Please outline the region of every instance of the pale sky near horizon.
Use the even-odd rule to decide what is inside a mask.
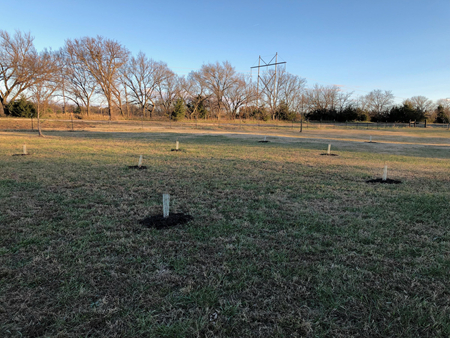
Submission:
[[[170,1],[129,1],[123,6],[118,1],[86,0],[67,2],[48,0],[11,1],[2,4],[0,29],[12,33],[16,30],[32,33],[38,50],[45,48],[60,49],[66,39],[100,35],[119,41],[134,54],[142,51],[154,60],[166,62],[174,72],[185,75],[207,63],[228,60],[239,72],[250,72],[250,67],[258,64],[258,55],[270,60],[278,51],[279,61],[287,61],[287,71],[306,78],[308,88],[317,83],[321,85],[340,85],[345,91],[354,91],[354,96],[364,95],[374,89],[391,90],[398,101],[420,94],[434,100],[450,97],[450,0],[350,0],[334,1],[330,0],[302,1],[289,0],[271,1]]]

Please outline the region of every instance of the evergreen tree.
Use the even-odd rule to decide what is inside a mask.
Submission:
[[[408,122],[412,120],[413,121],[420,121],[425,119],[425,114],[421,111],[413,108],[413,106],[409,103],[404,103],[403,106],[396,106],[391,109],[387,117],[387,120],[391,122]]]
[[[182,99],[177,99],[173,111],[171,115],[171,117],[174,121],[178,121],[182,120],[185,116],[186,107]]]
[[[81,115],[82,113],[81,107],[79,106],[77,106],[73,111],[74,115],[75,114]]]
[[[205,119],[207,116],[208,112],[202,100],[199,104],[198,109],[198,118],[203,119]]]
[[[275,115],[277,119],[282,120],[286,120],[291,121],[295,120],[296,116],[296,115],[294,112],[290,111],[289,106],[285,103],[287,102],[282,101],[278,107]]]
[[[436,118],[434,122],[437,123],[449,123],[449,117],[445,112],[444,107],[441,105],[439,105],[436,110]]]
[[[36,110],[33,103],[29,101],[28,101],[23,97],[20,98],[20,99],[13,102],[8,103],[5,108],[6,108],[5,111],[6,115],[17,117],[28,117],[28,118],[36,116]]]

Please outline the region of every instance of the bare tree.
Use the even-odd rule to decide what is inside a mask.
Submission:
[[[216,108],[218,118],[220,117],[220,113],[224,106],[224,98],[226,95],[228,90],[232,87],[235,80],[235,76],[236,72],[229,62],[225,61],[221,65],[218,61],[214,64],[204,64],[198,72],[192,72],[190,76],[202,87],[207,88],[209,96],[214,96],[215,100],[209,100],[212,105]]]
[[[163,79],[168,69],[165,63],[155,61],[146,57],[144,53],[140,52],[136,57],[132,57],[127,65],[126,70],[123,74],[125,84],[130,90],[130,94],[132,98],[132,102],[140,107],[143,117],[148,109],[150,104],[154,107],[155,105],[155,99],[157,94],[156,90],[158,85]],[[151,109],[150,111],[150,118],[151,116]]]
[[[444,99],[441,99],[437,100],[436,105],[440,105],[446,110],[450,111],[450,99],[448,98]]]
[[[355,106],[360,109],[360,110],[365,112],[369,110],[367,100],[365,95],[359,95],[354,101]]]
[[[262,74],[260,77],[261,84],[261,88],[259,89],[258,98],[258,102],[260,98],[264,104],[269,110],[272,116],[272,119],[275,119],[276,112],[279,102],[279,98],[277,94],[279,90],[278,85],[278,77],[281,71],[275,71],[274,69],[270,69]]]
[[[227,91],[226,96],[224,102],[226,109],[229,115],[232,119],[235,119],[238,113],[240,108],[252,102],[256,97],[256,91],[253,86],[250,82],[248,78],[241,74],[237,74],[234,78],[233,84]]]
[[[129,93],[127,89],[127,87],[125,83],[125,78],[122,78],[122,84],[125,102],[126,116],[129,117],[130,115],[130,111],[129,104],[130,102]]]
[[[344,94],[343,98],[339,87],[335,86],[323,86],[315,84],[313,88],[308,90],[308,97],[310,106],[310,110],[336,110],[343,104],[345,104],[345,101],[349,98]]]
[[[296,75],[291,74],[283,70],[280,73],[278,79],[278,92],[279,100],[283,101],[289,108],[291,110],[298,111],[299,102],[302,106],[305,100],[303,93],[305,92],[306,79],[300,77]]]
[[[60,51],[65,65],[63,74],[66,86],[65,85],[65,90],[67,98],[76,104],[81,110],[81,107],[85,108],[88,116],[90,115],[90,109],[94,94],[96,92],[98,84],[96,80],[87,69],[84,65],[77,57],[73,49],[70,50],[66,47]]]
[[[365,96],[367,106],[371,113],[371,115],[377,117],[378,119],[383,117],[389,110],[393,106],[394,102],[394,96],[391,91],[386,91],[388,90],[383,91],[378,89],[379,90],[374,90]]]
[[[209,91],[203,81],[202,77],[198,76],[198,72],[191,72],[188,76],[188,78],[180,80],[180,96],[182,96],[185,102],[189,102],[191,106],[191,110],[188,110],[189,118],[191,118],[198,115],[200,107],[206,105],[208,101],[212,94]]]
[[[262,83],[259,96],[272,114],[272,119],[275,119],[277,109],[281,103],[285,104],[290,110],[295,110],[295,102],[298,98],[298,93],[304,91],[305,89],[306,80],[296,75],[287,72],[285,68],[280,68],[276,71],[271,69],[263,73],[260,79]]]
[[[33,100],[37,109],[38,130],[39,136],[43,136],[41,129],[40,118],[41,114],[49,104],[56,91],[60,88],[61,82],[61,64],[57,54],[45,50],[36,56],[32,72],[33,76],[33,84],[29,88],[32,100]]]
[[[180,85],[180,81],[177,75],[174,73],[165,65],[160,70],[161,75],[160,79],[157,83],[156,88],[159,98],[159,103],[163,111],[166,116],[170,116],[171,110],[173,105],[178,98],[181,98],[180,93],[181,92]]]
[[[36,83],[37,79],[35,75],[37,53],[33,43],[34,38],[28,33],[24,33],[17,31],[13,37],[8,32],[0,30],[0,116],[4,114],[4,108],[8,102],[13,101]]]
[[[406,104],[410,104],[415,110],[419,111],[424,114],[426,114],[432,111],[435,105],[434,104],[432,100],[430,100],[424,96],[414,96],[409,99],[406,100],[402,103]]]
[[[80,39],[66,40],[66,47],[69,53],[73,54],[83,66],[97,82],[106,100],[108,108],[109,118],[112,119],[112,106],[118,103],[113,101],[120,96],[120,71],[128,60],[129,52],[126,48],[116,41],[97,36],[96,38],[85,37]]]
[[[307,113],[309,105],[308,102],[308,97],[307,93],[304,89],[303,91],[299,91],[295,92],[290,104],[291,110],[301,115],[301,116],[302,121],[305,114],[306,113]]]

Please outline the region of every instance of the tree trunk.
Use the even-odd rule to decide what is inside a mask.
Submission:
[[[86,115],[89,116],[90,114],[90,102],[89,98],[86,102]]]
[[[107,99],[108,108],[109,120],[112,120],[112,112],[111,99],[109,96]]]
[[[42,134],[40,122],[40,106],[38,103],[37,107],[38,105],[37,113],[38,129],[38,136],[40,137],[44,137],[44,135]]]
[[[128,120],[130,116],[128,101],[128,97],[126,88],[128,87],[124,86],[125,92],[125,97],[126,113]]]
[[[6,116],[5,113],[4,105],[3,102],[0,102],[0,117],[2,117]]]
[[[302,132],[303,128],[303,112],[301,115],[301,121],[300,132]]]

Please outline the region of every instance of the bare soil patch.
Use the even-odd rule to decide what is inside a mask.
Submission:
[[[147,169],[147,166],[140,166],[140,167],[136,165],[132,166],[128,166],[128,168],[133,169],[143,170]]]
[[[399,180],[388,179],[384,180],[380,178],[377,179],[367,180],[366,183],[373,183],[390,184],[398,184],[403,183]]]
[[[169,215],[169,217],[165,218],[161,215],[157,215],[148,217],[140,221],[141,224],[146,227],[158,229],[158,230],[185,224],[194,218],[190,215],[182,213],[174,213]]]

